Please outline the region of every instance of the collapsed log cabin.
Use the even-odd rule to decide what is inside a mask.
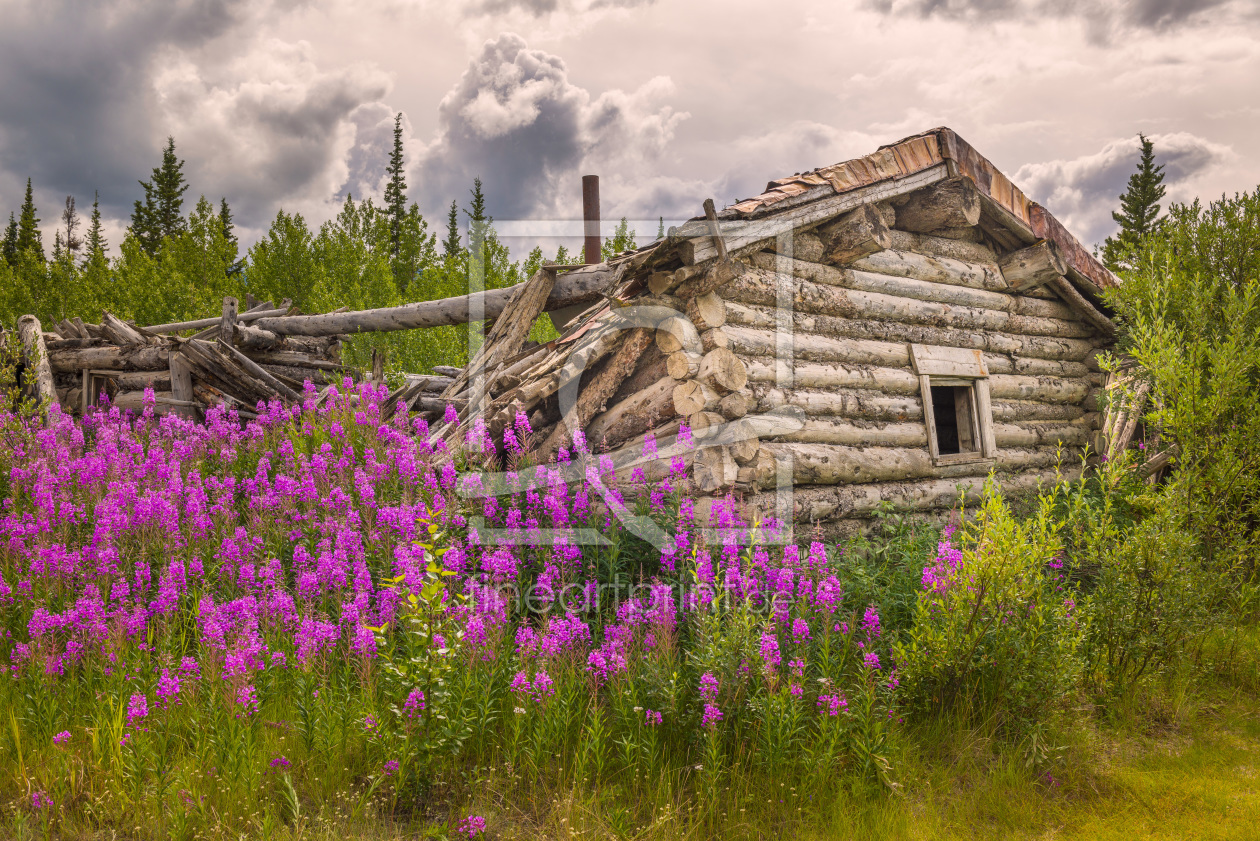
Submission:
[[[517,290],[478,355],[442,397],[461,400],[459,425],[438,425],[435,435],[454,441],[480,418],[495,441],[522,414],[529,418],[543,456],[552,456],[580,431],[593,448],[610,450],[620,475],[665,476],[672,457],[683,457],[694,487],[711,498],[733,494],[764,515],[843,526],[870,516],[884,501],[908,511],[939,515],[957,505],[961,494],[974,499],[990,472],[1011,492],[1029,490],[1063,472],[1072,473],[1087,445],[1099,448],[1101,372],[1096,359],[1116,336],[1101,295],[1118,281],[1058,222],[952,131],[943,127],[896,142],[862,158],[771,182],[764,193],[719,211],[714,206],[654,244],[585,270],[608,275],[600,300],[577,315],[552,313],[562,337],[542,347],[527,347],[524,335],[564,273],[544,270]],[[678,444],[684,424],[696,446]]]
[[[107,319],[96,331],[64,322],[53,336],[26,322],[22,335],[34,359],[46,354],[53,364],[37,382],[73,408],[95,387],[91,372],[107,368],[124,394],[133,394],[145,372],[167,371],[171,408],[191,411],[224,399],[248,410],[258,398],[293,398],[305,374],[292,354],[303,354],[307,371],[338,371],[336,344],[349,333],[492,321],[484,343],[465,369],[412,380],[390,398],[431,416],[434,436],[456,444],[481,423],[496,443],[521,415],[528,418],[541,456],[553,457],[580,433],[595,450],[609,452],[620,475],[664,476],[680,457],[694,487],[710,500],[733,494],[764,515],[840,527],[868,517],[885,501],[905,511],[939,515],[975,494],[992,471],[1010,493],[1031,489],[1076,463],[1087,445],[1099,448],[1101,374],[1095,357],[1115,339],[1101,293],[1118,282],[1063,226],[950,129],[938,128],[881,148],[872,155],[770,182],[764,193],[719,211],[714,207],[647,247],[583,268],[548,266],[515,288],[380,310],[309,315],[270,311],[269,304],[207,320],[202,339],[158,338],[159,333],[193,325],[161,325],[145,330]],[[546,311],[562,335],[543,346],[527,342],[530,325]],[[445,423],[447,405],[458,411],[459,423]]]

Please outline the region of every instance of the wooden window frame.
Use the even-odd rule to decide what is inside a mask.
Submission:
[[[910,344],[910,355],[915,372],[919,379],[930,458],[935,466],[991,461],[997,457],[988,374],[981,352],[963,349]],[[931,390],[933,386],[963,389],[966,396],[966,408],[955,407],[961,414],[958,421],[967,421],[965,428],[977,438],[971,450],[945,454],[940,453],[935,414]],[[958,422],[960,435],[965,424]]]

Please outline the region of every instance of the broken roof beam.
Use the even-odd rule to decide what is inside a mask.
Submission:
[[[468,323],[472,320],[495,319],[502,313],[517,290],[514,286],[433,301],[417,302],[394,307],[326,314],[262,318],[255,322],[255,327],[282,335],[322,336],[415,329]],[[615,278],[616,270],[605,266],[566,273],[557,277],[542,311],[553,311],[576,304],[589,303],[599,300],[600,294]]]

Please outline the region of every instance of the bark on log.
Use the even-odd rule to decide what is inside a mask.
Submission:
[[[965,176],[958,176],[944,181],[910,195],[907,201],[898,208],[896,214],[896,227],[905,231],[928,232],[943,228],[970,227],[979,223],[981,211],[980,195],[973,181]]]
[[[1095,413],[1087,413],[1086,409],[1079,405],[1061,404],[1050,404],[1032,401],[1010,400],[993,400],[992,404],[995,421],[1060,421],[1064,420],[1073,421]]]
[[[229,344],[221,338],[218,343],[220,348],[234,359],[241,367],[292,403],[302,403],[301,395],[282,383],[271,374],[239,350]]]
[[[728,448],[718,446],[702,448],[696,452],[693,468],[693,482],[701,493],[715,493],[733,486],[738,479],[738,467]]]
[[[561,418],[539,449],[539,458],[545,460],[570,443],[574,432],[583,430],[592,417],[604,410],[606,401],[616,393],[620,385],[633,371],[640,357],[653,339],[653,333],[645,328],[635,328],[625,339],[620,347],[608,362],[580,392],[575,393],[573,406]],[[560,393],[561,399],[567,395],[563,384]]]
[[[212,317],[183,322],[168,323],[149,326],[143,328],[150,333],[158,334],[183,332],[192,329],[201,329],[220,325],[221,317]],[[238,314],[238,323],[248,323],[261,318],[277,317],[287,314],[289,307],[283,306],[279,308],[259,310]]]
[[[32,315],[23,315],[18,319],[17,326],[19,338],[23,346],[27,369],[33,373],[27,375],[28,386],[32,388],[35,398],[44,406],[48,406],[57,399],[54,383],[53,368],[43,334],[42,326],[38,318]]]
[[[781,512],[798,522],[826,521],[872,514],[883,502],[891,502],[899,511],[939,511],[955,508],[961,499],[970,504],[979,500],[986,475],[964,478],[949,478],[910,482],[895,482],[794,488],[792,512]],[[1071,479],[1079,474],[1079,468],[1073,467],[1061,471],[1049,470],[1033,471],[1010,476],[998,475],[1004,493],[1012,497],[1035,491],[1040,486],[1054,484],[1058,478]],[[746,498],[745,505],[748,510],[775,514],[776,494],[769,492]]]
[[[1076,321],[1080,317],[1073,308],[1059,301],[1039,299],[1021,295],[1011,295],[1009,291],[997,292],[962,284],[947,284],[889,274],[864,271],[855,268],[843,269],[791,259],[785,263],[792,276],[824,285],[932,302],[989,309],[1013,314]],[[753,257],[754,266],[761,272],[776,272],[765,251]],[[762,275],[764,283],[774,282],[775,277]]]
[[[834,264],[844,264],[890,248],[892,241],[889,229],[879,213],[871,205],[864,205],[819,228],[817,232],[823,246],[823,260]],[[794,255],[800,259],[809,259],[805,254]]]
[[[646,388],[669,374],[667,367],[667,357],[658,350],[654,345],[650,345],[644,353],[637,369],[622,385],[612,399],[613,404],[623,399]]]
[[[123,346],[141,345],[146,344],[146,339],[136,328],[107,312],[103,314],[101,327],[108,340],[116,345]]]
[[[256,326],[282,335],[324,336],[338,334],[400,330],[468,323],[470,319],[470,309],[480,305],[479,319],[493,319],[500,316],[515,291],[514,287],[433,301],[413,303],[396,307],[332,314],[263,318],[256,322]],[[567,273],[557,277],[544,306],[544,311],[552,311],[576,304],[593,303],[614,280],[618,270],[609,268],[591,268]]]
[[[709,353],[716,349],[730,349],[730,340],[724,331],[724,327],[715,329],[708,330],[700,335],[701,348],[704,353]]]
[[[797,407],[811,416],[828,415],[883,421],[922,420],[923,408],[919,395],[892,396],[876,391],[866,391],[851,389],[782,389],[767,385],[750,383],[749,389],[756,399],[756,410],[766,412],[782,407]]]
[[[848,268],[874,273],[954,286],[959,286],[995,292],[1009,292],[1009,288],[990,251],[986,261],[966,261],[951,257],[916,253],[908,250],[885,250],[852,262]],[[766,269],[765,260],[754,256],[754,264]],[[904,236],[922,236],[908,234]]]
[[[741,390],[722,397],[717,404],[716,411],[728,420],[738,419],[746,415],[749,410],[749,396]]]
[[[741,275],[745,269],[744,263],[731,259],[721,259],[714,263],[700,276],[682,283],[674,290],[676,295],[683,298],[695,297],[715,291]]]
[[[872,319],[852,319],[792,311],[792,327],[796,334],[813,334],[844,338],[950,346],[1043,359],[1084,360],[1096,352],[1097,344],[1090,340],[1021,335],[987,330],[952,329]],[[728,323],[722,330],[729,330],[733,324],[769,330],[776,330],[776,311],[770,307],[730,301],[727,305]]]
[[[999,268],[1012,289],[1023,291],[1047,284],[1066,274],[1068,267],[1059,248],[1053,241],[1043,239],[1025,248],[1002,257],[999,261]]]
[[[911,252],[917,255],[955,260],[967,263],[995,266],[997,257],[993,250],[987,245],[926,234],[894,230],[890,230],[892,241],[891,252]]]
[[[85,368],[104,370],[161,370],[168,367],[169,351],[165,346],[148,346],[126,349],[113,346],[105,346],[58,352],[50,357],[50,363],[54,373],[76,372]]]
[[[676,381],[669,377],[663,377],[651,386],[623,400],[594,419],[587,429],[587,436],[592,445],[604,445],[612,448],[629,438],[639,435],[671,418],[676,414],[672,398],[673,391]]]
[[[168,371],[170,383],[169,387],[173,398],[181,403],[177,408],[176,413],[191,420],[197,420],[198,409],[181,404],[195,402],[195,395],[192,380],[192,368],[179,352],[170,354]]]
[[[1067,338],[1091,337],[1097,332],[1091,325],[1073,321],[1012,314],[1008,312],[968,306],[958,306],[879,293],[837,288],[806,280],[791,278],[787,281],[791,290],[794,308],[809,313],[855,319],[887,320],[947,328],[975,328],[1021,334]],[[778,306],[775,284],[771,279],[753,277],[757,272],[751,272],[727,285],[724,295],[729,305],[733,301],[771,307]]]
[[[877,390],[885,394],[906,395],[917,395],[920,390],[919,378],[908,369],[835,364],[797,363],[793,366],[789,360],[766,360],[759,358],[750,358],[745,360],[749,382],[774,383],[786,376],[783,368],[791,366],[795,386],[799,388],[853,388]]]
[[[1114,339],[1117,333],[1114,323],[1087,300],[1066,277],[1060,277],[1051,281],[1047,286],[1062,297],[1064,301],[1084,319],[1108,339]]]

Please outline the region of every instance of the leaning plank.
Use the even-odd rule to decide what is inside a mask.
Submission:
[[[494,319],[501,314],[515,293],[514,286],[434,301],[412,303],[394,307],[330,314],[263,318],[256,322],[256,326],[283,335],[319,336],[413,329],[467,323],[473,318]],[[571,272],[558,276],[544,306],[544,311],[552,311],[576,304],[594,302],[615,278],[617,270],[605,267]]]
[[[615,394],[619,386],[633,371],[639,359],[653,339],[652,331],[642,327],[633,329],[608,362],[576,396],[572,406],[568,409],[539,449],[539,458],[547,459],[570,441],[574,432],[583,429],[594,415],[604,410],[606,401]],[[562,387],[560,393],[561,398],[566,397],[567,391]]]
[[[220,338],[218,344],[220,348],[231,356],[239,365],[290,401],[296,403],[301,403],[301,396],[287,386],[282,383],[271,374],[240,351]]]
[[[588,440],[595,445],[605,444],[611,448],[632,437],[641,434],[676,415],[672,395],[676,382],[673,378],[666,376],[647,388],[623,400],[592,420],[586,432]]]
[[[1104,335],[1109,338],[1114,338],[1117,332],[1114,323],[1106,316],[1098,310],[1065,278],[1061,276],[1049,282],[1048,287],[1060,295],[1067,304]]]
[[[34,395],[42,405],[47,406],[56,400],[56,393],[54,385],[53,370],[39,319],[32,315],[23,315],[18,319],[17,328],[28,366],[34,373],[33,378],[28,378],[28,382],[33,386]]]

